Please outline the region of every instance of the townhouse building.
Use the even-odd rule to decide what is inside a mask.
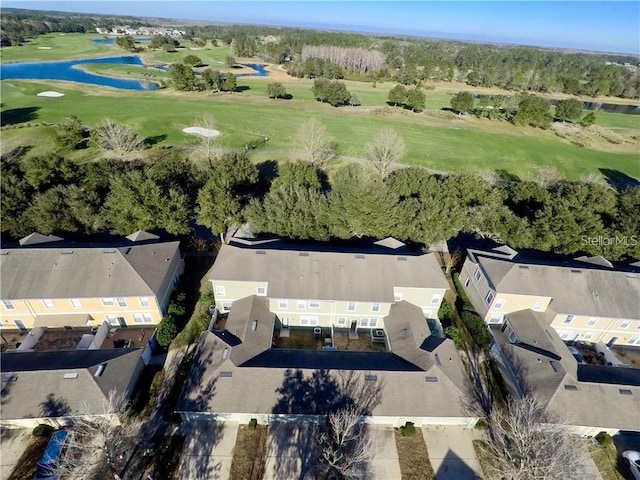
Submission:
[[[527,259],[506,246],[487,252],[470,249],[459,278],[465,292],[476,309],[489,325],[502,324],[509,313],[530,309],[535,312],[545,312],[550,324],[557,332],[561,339],[568,342],[578,340],[594,343],[601,341],[609,345],[640,345],[640,275],[631,268],[627,271],[613,269],[612,265],[601,257],[582,258],[569,262],[556,262]]]
[[[0,253],[0,324],[3,329],[16,329],[24,332],[35,327],[49,327],[100,326],[105,320],[115,326],[154,325],[160,321],[169,302],[170,296],[184,268],[178,242],[159,242],[157,237],[145,232],[138,232],[121,242],[107,245],[83,245],[70,243],[56,237],[30,236],[17,247],[2,249]]]

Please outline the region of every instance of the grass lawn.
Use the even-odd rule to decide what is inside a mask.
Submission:
[[[395,429],[395,437],[401,472],[401,476],[403,480],[428,480],[435,479],[435,474],[429,460],[427,448],[421,429],[417,428],[412,436],[403,437],[400,433],[399,429]]]
[[[618,458],[616,449],[613,444],[606,445],[594,444],[589,444],[588,448],[593,459],[603,479],[604,480],[623,480],[626,478],[618,471]]]
[[[263,425],[257,425],[255,429],[251,429],[246,425],[240,425],[237,436],[236,444],[233,453],[232,463],[231,467],[230,480],[261,480],[265,472],[267,431],[267,426]]]

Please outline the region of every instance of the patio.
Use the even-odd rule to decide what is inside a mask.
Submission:
[[[334,348],[339,351],[369,351],[382,352],[386,351],[386,343],[372,343],[369,331],[360,331],[357,339],[349,338],[349,331],[346,329],[342,330],[334,329],[332,338],[332,329],[316,327],[302,328],[290,327],[288,332],[288,336],[280,336],[281,331],[277,328],[274,332],[272,348],[307,349],[318,350]]]

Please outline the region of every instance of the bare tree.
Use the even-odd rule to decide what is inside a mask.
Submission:
[[[392,171],[394,164],[399,162],[406,152],[405,144],[403,140],[394,129],[388,128],[383,128],[370,143],[367,144],[365,148],[366,155],[383,179]]]
[[[335,143],[328,133],[326,128],[320,121],[315,118],[311,118],[300,125],[297,131],[296,136],[297,143],[304,152],[307,160],[315,167],[321,167],[330,159],[334,156],[335,148]]]
[[[127,126],[116,122],[109,118],[105,118],[102,123],[97,126],[92,134],[93,141],[97,148],[106,156],[116,157],[122,159],[130,159],[143,148],[143,140]]]
[[[304,45],[301,52],[301,60],[304,61],[310,58],[318,58],[328,60],[347,70],[364,74],[367,73],[380,71],[385,65],[385,55],[377,50],[370,50],[362,48],[352,47],[345,47],[325,45]]]
[[[572,480],[584,479],[585,449],[580,447],[578,439],[571,436],[564,425],[567,421],[546,412],[543,405],[532,395],[521,399],[512,399],[504,409],[494,409],[489,418],[489,429],[492,433],[490,441],[484,442],[482,448],[488,456],[489,479],[523,480],[545,480],[553,478]]]
[[[66,449],[57,472],[60,478],[87,478],[91,472],[98,472],[104,478],[118,478],[118,472],[122,466],[125,454],[132,450],[136,435],[140,427],[140,421],[129,419],[129,406],[124,396],[112,389],[98,406],[91,406],[87,403],[83,403],[77,413],[73,417],[73,423],[69,430]]]
[[[209,162],[210,166],[222,151],[219,145],[215,119],[212,114],[204,114],[194,121],[194,126],[199,128],[204,129],[203,133],[208,133],[210,134],[196,135],[194,137],[194,148]],[[208,132],[213,132],[217,134],[215,135]]]
[[[550,166],[544,166],[536,169],[535,173],[532,177],[532,181],[536,182],[541,187],[547,189],[551,188],[557,185],[566,178],[556,167]]]

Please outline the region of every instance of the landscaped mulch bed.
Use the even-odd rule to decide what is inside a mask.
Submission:
[[[246,425],[241,425],[239,428],[231,466],[230,480],[261,480],[265,474],[266,454],[267,426],[261,425],[257,425],[255,429],[251,429]]]
[[[415,433],[410,436],[403,437],[400,433],[400,429],[395,429],[395,437],[402,479],[405,480],[431,480],[435,479],[435,474],[429,460],[428,451],[421,429],[416,428]]]

